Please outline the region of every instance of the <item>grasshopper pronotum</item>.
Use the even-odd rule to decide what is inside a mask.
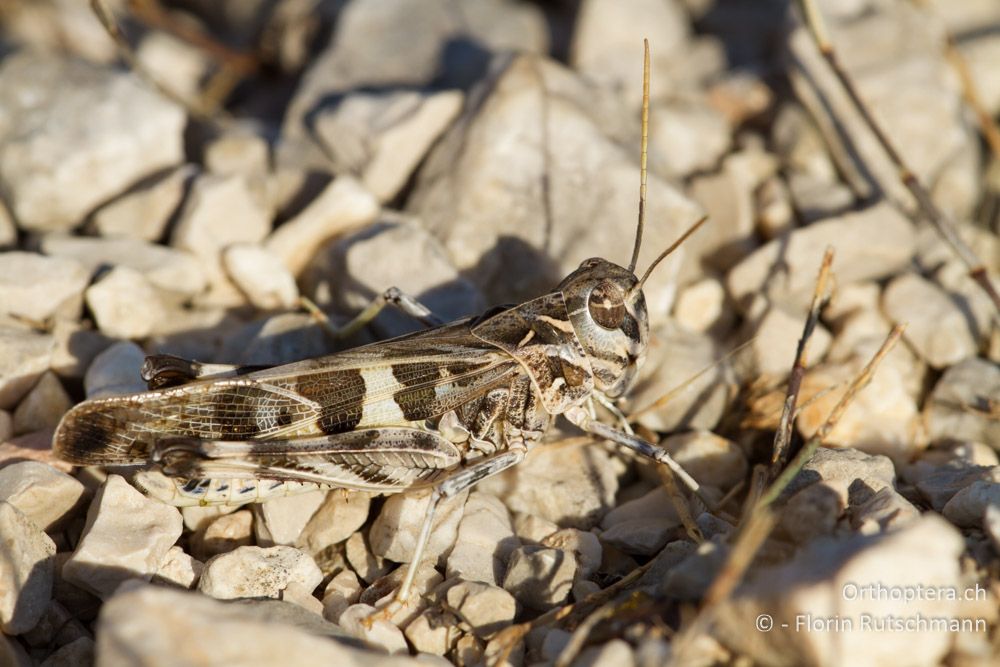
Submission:
[[[648,321],[642,286],[654,267],[705,220],[700,221],[650,265],[641,278],[635,272],[644,224],[649,87],[649,49],[645,45],[639,216],[633,253],[628,269],[600,258],[587,259],[551,292],[522,304],[331,355],[268,368],[210,366],[166,356],[149,357],[142,371],[150,392],[85,401],[66,414],[55,433],[54,449],[61,458],[80,465],[142,465],[156,470],[137,474],[136,481],[152,495],[170,504],[240,504],[317,488],[338,488],[387,493],[430,487],[432,494],[411,563],[395,600],[405,602],[431,529],[437,503],[521,461],[560,413],[581,429],[666,464],[696,493],[699,485],[659,447],[595,419],[594,402],[609,406],[629,390],[647,347]],[[418,302],[394,290],[381,299],[427,322],[430,314]],[[346,326],[352,331],[375,314],[377,305]]]

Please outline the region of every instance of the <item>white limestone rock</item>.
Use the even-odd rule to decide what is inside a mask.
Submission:
[[[340,615],[339,624],[342,629],[352,636],[365,641],[391,654],[408,654],[408,648],[403,633],[397,626],[382,618],[378,618],[369,624],[365,620],[377,613],[376,608],[370,605],[358,603],[350,606]]]
[[[433,92],[403,91],[374,93],[358,92],[349,94],[334,108],[320,112],[315,121],[315,133],[339,171],[357,174],[364,185],[380,202],[388,202],[398,194],[430,147],[458,115],[463,103],[463,92],[456,90]]]
[[[98,355],[90,365],[84,378],[85,393],[88,399],[145,391],[148,387],[139,374],[146,354],[138,345],[129,341],[121,341],[112,345]]]
[[[445,596],[448,609],[458,614],[460,618],[468,624],[476,635],[482,638],[489,638],[512,623],[517,613],[517,602],[511,593],[497,586],[482,582],[461,581],[447,588]]]
[[[407,563],[411,561],[430,497],[429,493],[399,493],[389,497],[372,526],[369,535],[372,552],[377,556],[401,563]],[[429,540],[422,559],[432,559],[448,553],[454,544],[468,494],[467,490],[454,497],[441,500],[437,506]]]
[[[83,301],[83,292],[89,281],[89,272],[80,264],[72,259],[47,257],[34,253],[19,251],[0,252],[0,315],[19,317],[41,322],[54,316],[78,319]]]
[[[697,430],[686,433],[669,436],[661,444],[681,466],[700,483],[727,490],[744,480],[749,466],[746,456],[743,451],[736,443],[706,430]]]
[[[928,425],[929,435],[932,441],[955,440],[966,440],[980,442],[1000,451],[1000,420],[988,418],[988,402],[1000,403],[1000,365],[974,356],[947,369],[938,381],[925,404],[924,414]]]
[[[376,198],[354,178],[342,175],[336,179],[299,214],[273,231],[264,242],[264,247],[280,259],[294,276],[298,276],[308,264],[312,258],[326,242],[342,233],[373,221],[380,210]]]
[[[300,550],[285,545],[266,548],[246,546],[214,557],[206,562],[198,586],[199,591],[214,598],[226,600],[230,599],[264,597],[279,598],[292,582],[311,593],[323,579],[322,573],[312,558]]]
[[[84,485],[75,478],[52,467],[35,461],[22,461],[0,468],[0,501],[6,502],[15,507],[43,531],[51,531],[60,527],[70,517],[83,501],[86,491]]]
[[[293,605],[271,600],[240,603],[225,603],[192,593],[151,586],[136,586],[116,596],[104,606],[97,624],[97,652],[100,666],[138,667],[161,661],[168,655],[178,665],[204,664],[207,655],[214,664],[277,664],[299,667],[316,664],[385,667],[415,667],[422,663],[405,656],[386,656],[335,641],[345,635],[335,626]]]
[[[383,213],[374,225],[342,238],[322,250],[308,268],[304,276],[305,288],[319,305],[331,304],[343,313],[353,315],[368,306],[373,298],[391,287],[397,287],[417,299],[439,318],[447,322],[485,310],[485,303],[479,290],[459,274],[441,244],[416,218],[392,213]],[[383,337],[393,337],[421,328],[419,322],[390,307],[382,312],[372,323],[373,329]]]
[[[519,547],[512,552],[502,587],[515,596],[518,601],[533,609],[544,611],[564,601],[569,595],[577,569],[576,559],[570,554],[562,550],[531,545]]]
[[[933,283],[914,273],[906,273],[892,280],[883,293],[883,308],[890,319],[897,323],[906,323],[904,338],[930,366],[940,369],[949,367],[977,353],[978,345],[969,328],[966,314],[946,293]]]
[[[76,549],[63,567],[63,578],[70,582],[106,600],[122,582],[131,579],[150,580],[163,563],[171,546],[177,541],[182,531],[182,519],[177,509],[148,498],[131,486],[120,475],[109,475],[106,481],[98,490],[88,510],[87,521]]]
[[[613,503],[618,487],[618,480],[612,458],[608,453],[595,446],[572,447],[540,446],[531,450],[525,460],[516,467],[482,481],[476,486],[476,490],[500,497],[511,511],[528,513],[563,526],[585,529],[592,527]]]
[[[624,263],[633,249],[638,151],[626,149],[610,137],[590,112],[594,92],[565,68],[551,61],[520,55],[508,63],[478,105],[472,105],[434,147],[419,172],[407,206],[443,244],[457,268],[494,303],[520,302],[549,290],[585,260],[596,255]],[[701,215],[700,208],[677,189],[651,173],[648,183],[648,217],[662,223],[648,226],[637,266],[645,266]],[[652,275],[643,288],[652,320],[663,320],[673,300],[675,274],[684,260],[684,247]]]
[[[161,321],[167,317],[167,309],[157,290],[140,272],[120,265],[107,273],[86,290],[86,300],[100,330],[111,338],[138,339],[147,337],[155,331]]]
[[[474,490],[469,496],[459,525],[455,545],[448,557],[446,576],[495,585],[502,580],[506,562],[512,549],[521,544],[515,536],[507,509],[501,501],[494,496]]]
[[[804,313],[811,299],[817,271],[826,248],[831,246],[835,252],[835,268],[838,284],[844,285],[858,281],[877,279],[893,274],[906,265],[915,250],[915,235],[912,223],[889,204],[879,204],[863,210],[834,217],[791,231],[787,236],[771,241],[752,253],[733,268],[727,276],[727,289],[738,306],[746,308],[751,298],[762,293],[773,303]],[[774,265],[781,263],[782,271],[773,273]]]
[[[180,547],[175,545],[170,548],[152,579],[152,583],[167,583],[186,589],[192,589],[198,581],[203,570],[204,564],[185,552]]]
[[[234,244],[223,250],[223,263],[230,278],[256,308],[263,310],[291,310],[297,306],[299,297],[298,287],[293,276],[279,259],[261,246],[248,244]]]
[[[128,238],[146,241],[157,241],[163,237],[171,218],[180,206],[188,183],[194,178],[198,168],[188,163],[171,170],[165,174],[142,184],[98,209],[93,217],[94,227],[101,236],[108,238]]]
[[[206,560],[214,556],[231,551],[242,546],[250,546],[253,541],[253,513],[247,509],[242,509],[234,512],[217,516],[200,529],[195,532],[191,539],[191,551],[202,560]]]
[[[870,624],[885,623],[887,619],[964,618],[961,601],[942,595],[919,595],[915,598],[878,592],[896,590],[943,589],[964,590],[958,561],[964,549],[964,540],[956,529],[936,515],[926,515],[898,530],[874,536],[857,536],[808,548],[785,564],[763,571],[721,606],[717,638],[736,651],[751,650],[759,662],[783,664],[789,660],[843,661],[847,664],[936,665],[951,648],[954,635],[945,628],[930,627],[919,632],[866,631],[862,618]],[[771,632],[747,632],[761,613],[769,614],[774,624]],[[826,618],[838,622],[836,632],[805,632],[805,627],[820,628]]]
[[[0,183],[8,194],[13,214],[23,229],[35,231],[67,230],[80,223],[89,211],[142,178],[180,162],[183,157],[183,132],[186,120],[183,110],[142,83],[137,75],[27,50],[5,59],[0,70],[0,108],[7,110],[0,124]]]
[[[75,260],[93,273],[103,267],[112,266],[126,267],[139,272],[160,291],[180,297],[189,297],[200,293],[207,285],[206,277],[198,260],[190,253],[134,238],[102,238],[71,236],[63,234],[49,234],[43,238],[41,248],[46,255]]]
[[[4,557],[0,559],[0,629],[4,634],[15,635],[24,633],[35,627],[49,604],[52,592],[55,543],[30,519],[9,502],[0,502],[0,544]]]
[[[291,545],[295,543],[315,512],[323,503],[327,491],[317,490],[273,499],[265,503],[255,503],[251,508],[255,516],[254,528],[257,544],[264,547],[279,545]]]
[[[13,427],[15,435],[46,429],[53,429],[62,417],[72,406],[72,401],[59,380],[52,371],[46,371],[33,388],[22,400],[13,414]]]
[[[329,491],[319,508],[315,511],[296,541],[294,545],[314,555],[331,546],[343,542],[363,526],[368,518],[371,501],[371,496],[361,492],[349,492],[338,490]]]
[[[26,329],[0,326],[0,409],[8,410],[14,408],[24,395],[28,393],[42,375],[49,367],[55,345],[55,340],[52,335],[39,333]]]

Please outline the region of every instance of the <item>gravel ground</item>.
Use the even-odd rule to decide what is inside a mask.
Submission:
[[[1000,331],[995,310],[956,255],[925,220],[797,18],[780,3],[677,0],[519,2],[514,0],[109,1],[140,64],[130,66],[85,3],[72,0],[10,0],[0,13],[0,665],[565,665],[991,665],[1000,659]],[[638,433],[664,447],[698,480],[714,508],[686,495],[662,469],[559,422],[523,463],[441,504],[424,561],[416,568],[414,601],[370,624],[367,617],[390,600],[411,557],[429,496],[313,491],[252,505],[175,508],[145,496],[131,482],[135,469],[74,468],[51,453],[52,434],[61,417],[81,400],[146,390],[138,371],[146,354],[168,353],[205,362],[276,365],[338,349],[299,301],[307,296],[340,325],[388,287],[399,286],[447,321],[545,293],[589,256],[627,264],[637,216],[643,37],[652,47],[648,212],[640,269],[705,213],[710,221],[655,272],[645,287],[652,333],[645,364],[620,408]],[[863,100],[997,284],[1000,267],[1000,171],[944,43],[952,38],[986,117],[1000,114],[1000,6],[990,2],[829,1],[819,3],[842,61]],[[904,336],[778,500],[775,522],[736,588],[717,595],[747,535],[747,494],[767,464],[822,256],[833,247],[832,295],[812,333],[794,426],[793,451],[814,434],[895,325],[906,323]],[[385,312],[340,348],[381,340],[419,327],[400,313]]]

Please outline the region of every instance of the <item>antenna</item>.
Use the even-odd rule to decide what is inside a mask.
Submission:
[[[630,290],[633,292],[640,290],[647,279],[659,263],[668,256],[709,219],[706,214],[695,223],[678,239],[655,259],[635,286]]]
[[[645,218],[646,193],[647,189],[647,155],[648,133],[649,96],[650,80],[650,53],[648,39],[644,39],[643,80],[643,89],[641,123],[640,189],[638,221],[634,247],[628,270],[634,273],[637,263],[640,250]]]

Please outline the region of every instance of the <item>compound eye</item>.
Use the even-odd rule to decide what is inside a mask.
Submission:
[[[614,283],[607,281],[602,281],[591,292],[588,299],[588,309],[591,316],[596,323],[603,328],[611,330],[619,328],[623,323],[626,313],[623,290]]]

